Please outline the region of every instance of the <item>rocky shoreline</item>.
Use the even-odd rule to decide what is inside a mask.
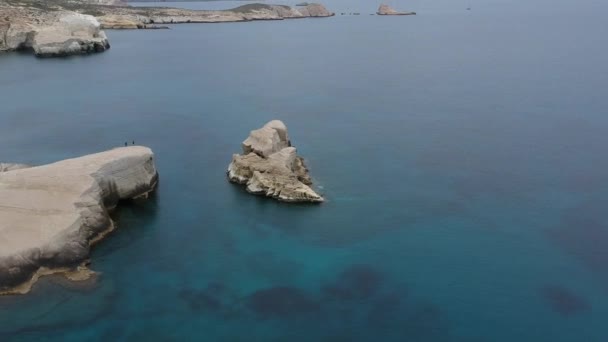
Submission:
[[[114,229],[109,213],[121,200],[144,197],[156,187],[158,176],[154,163],[154,153],[146,147],[131,146],[37,167],[26,167],[21,165],[3,164],[6,171],[0,172],[0,294],[26,293],[40,276],[56,273],[63,273],[71,279],[79,280],[88,278],[92,273],[86,266],[89,257],[90,247]]]
[[[231,9],[218,11],[192,10],[173,8],[138,7],[127,6],[114,0],[108,0],[92,3],[86,1],[22,0],[0,0],[0,52],[6,51],[29,50],[39,57],[53,57],[102,52],[110,48],[110,44],[103,29],[145,29],[166,28],[157,24],[243,22],[261,20],[278,20],[304,18],[316,18],[329,17],[335,15],[320,4],[309,4],[296,9],[284,5],[250,4]]]

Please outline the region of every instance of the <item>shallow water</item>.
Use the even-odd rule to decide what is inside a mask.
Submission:
[[[608,201],[607,68],[606,28],[600,2],[576,3],[580,10],[565,17],[569,6],[513,6],[502,0],[469,6],[452,2],[441,5],[412,1],[417,17],[387,18],[365,15],[320,19],[205,25],[174,25],[171,30],[109,31],[112,49],[103,54],[62,59],[40,59],[20,54],[0,55],[0,161],[39,164],[107,149],[131,140],[154,149],[162,179],[156,196],[149,201],[127,204],[115,213],[120,228],[94,249],[91,268],[101,273],[95,281],[75,285],[53,277],[39,282],[28,296],[0,297],[0,341],[66,341],[179,340],[234,341],[602,341],[608,338],[604,323],[608,314],[608,221],[605,214]],[[286,205],[250,195],[225,180],[225,168],[250,130],[276,117],[288,125],[293,143],[304,157],[328,201],[320,206]],[[334,11],[374,12],[376,5],[338,0],[327,5]]]

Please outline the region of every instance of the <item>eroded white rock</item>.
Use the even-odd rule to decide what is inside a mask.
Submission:
[[[291,146],[286,126],[280,120],[273,120],[259,129],[252,131],[247,139],[242,143],[243,155],[234,154],[227,171],[229,180],[236,183],[245,184],[248,192],[263,195],[287,202],[321,202],[325,200],[311,188],[312,182],[307,169],[302,158],[297,156],[295,148]]]
[[[108,213],[120,200],[145,196],[155,188],[158,178],[152,151],[147,147],[131,146],[37,167],[17,169],[0,173],[0,293],[27,292],[40,271],[57,269],[73,270],[80,266],[89,256],[90,244],[114,228]]]
[[[110,47],[109,42],[99,23],[95,17],[76,13],[71,13],[60,17],[59,20],[50,25],[37,29],[32,41],[31,46],[37,56],[45,57],[64,56],[96,52],[102,52],[106,50]]]

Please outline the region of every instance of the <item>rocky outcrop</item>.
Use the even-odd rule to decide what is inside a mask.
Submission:
[[[417,13],[415,12],[399,12],[397,11],[385,4],[381,4],[377,12],[378,15],[414,15]]]
[[[6,17],[0,21],[0,51],[21,50],[31,50],[39,57],[64,56],[104,51],[109,48],[109,43],[105,33],[101,30],[99,22],[93,16],[70,12],[55,12],[34,14],[30,12],[20,11],[31,15],[18,15]]]
[[[312,182],[303,159],[296,154],[296,149],[291,146],[287,129],[283,122],[274,119],[258,130],[251,131],[250,136],[242,143],[243,155],[235,154],[228,168],[227,173],[229,180],[234,183],[245,184],[248,192],[268,196],[286,202],[322,202],[323,198],[311,188]]]
[[[129,15],[110,15],[99,16],[98,19],[104,29],[136,29],[145,28],[145,24],[142,23],[147,19],[135,16]]]
[[[154,163],[154,156],[151,150],[145,147],[131,146],[42,166],[13,170],[0,173],[0,293],[25,293],[40,275],[57,272],[66,272],[74,275],[86,273],[83,263],[88,259],[90,246],[114,228],[108,213],[121,200],[145,196],[155,188],[158,178]]]
[[[94,16],[73,13],[62,16],[59,20],[51,25],[39,28],[33,38],[32,48],[37,56],[45,57],[64,56],[96,52],[102,52],[106,50],[110,47],[109,42],[105,34],[100,28],[100,24]]]
[[[334,14],[333,12],[329,12],[323,5],[315,3],[311,4],[309,4],[302,6],[297,9],[297,11],[305,17],[324,17],[333,16]]]

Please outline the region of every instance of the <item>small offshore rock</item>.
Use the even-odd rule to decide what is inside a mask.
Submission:
[[[242,144],[243,155],[234,154],[227,171],[228,178],[232,182],[246,185],[246,190],[251,193],[268,196],[284,202],[321,202],[325,200],[311,188],[312,180],[302,158],[296,154],[296,150],[291,144],[286,126],[280,120],[272,120],[259,129],[251,131],[249,136]]]

